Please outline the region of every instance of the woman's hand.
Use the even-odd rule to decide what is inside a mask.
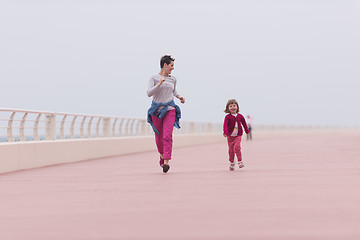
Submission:
[[[159,88],[165,80],[166,79],[163,75],[160,79],[160,82],[156,85],[158,85]]]
[[[181,102],[183,105],[185,102],[185,98],[181,96],[177,95],[179,96],[177,96],[178,98]]]

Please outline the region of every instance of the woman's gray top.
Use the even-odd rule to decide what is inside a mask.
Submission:
[[[176,83],[177,81],[175,77],[171,75],[168,76],[170,77],[166,77],[165,80],[159,88],[157,85],[160,81],[161,76],[160,74],[156,74],[151,77],[148,83],[148,87],[147,94],[149,97],[153,96],[153,101],[157,103],[166,103],[170,101],[174,100],[174,96],[177,96],[178,94],[176,90]],[[170,110],[175,109],[169,105],[168,110]]]

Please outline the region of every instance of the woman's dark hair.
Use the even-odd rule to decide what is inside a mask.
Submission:
[[[161,58],[160,63],[160,67],[163,68],[165,63],[168,65],[172,62],[170,61],[175,61],[175,59],[171,58],[171,55],[165,55]]]
[[[223,111],[226,113],[230,113],[229,106],[231,104],[236,104],[237,106],[237,114],[239,111],[239,106],[238,102],[234,99],[230,99],[230,101],[229,99],[226,105],[226,109]]]

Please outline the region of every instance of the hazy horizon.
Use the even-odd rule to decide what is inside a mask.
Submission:
[[[34,1],[0,1],[0,78],[3,85],[0,96],[1,103],[0,108],[12,108],[136,117],[144,117],[152,99],[146,96],[147,84],[151,76],[159,72],[159,58],[165,54],[170,54],[176,59],[173,74],[178,79],[177,91],[186,98],[186,105],[178,103],[182,109],[182,121],[222,122],[225,115],[223,111],[227,100],[233,97],[239,101],[241,114],[254,116],[254,124],[342,126],[360,126],[359,94],[360,84],[360,1],[321,0],[309,1],[262,0],[246,1],[162,1],[129,1],[47,1],[38,0]]]

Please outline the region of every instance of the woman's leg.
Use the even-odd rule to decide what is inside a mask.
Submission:
[[[163,156],[164,152],[163,135],[163,119],[159,119],[158,117],[154,116],[152,116],[152,120],[156,129],[159,131],[159,134],[155,133],[155,140],[156,144],[159,154]]]
[[[173,142],[172,137],[173,129],[175,121],[176,112],[174,108],[173,110],[168,111],[166,114],[163,118],[163,144],[165,164],[169,163],[166,161],[171,159],[172,151],[172,146]]]

